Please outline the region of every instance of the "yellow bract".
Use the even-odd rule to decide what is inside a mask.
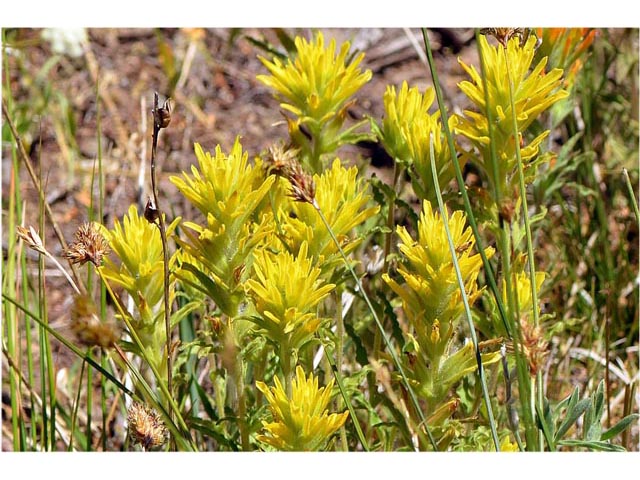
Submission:
[[[326,218],[333,232],[340,242],[345,254],[350,252],[358,245],[359,240],[350,238],[351,231],[379,211],[380,206],[366,207],[371,198],[366,192],[366,186],[357,177],[357,167],[345,168],[339,159],[335,158],[331,168],[313,177],[316,186],[315,201]],[[308,244],[309,254],[325,271],[342,261],[336,246],[314,207],[307,203],[291,202],[281,213],[283,228],[290,240],[288,244],[292,251],[298,251],[304,241]]]
[[[363,85],[370,80],[372,75],[370,71],[362,73],[358,67],[364,56],[361,52],[347,65],[350,46],[349,41],[342,44],[336,56],[336,42],[332,39],[325,49],[324,36],[320,32],[312,42],[300,37],[294,38],[297,52],[295,59],[288,59],[285,65],[277,57],[271,62],[262,57],[259,58],[272,75],[258,75],[257,79],[276,91],[285,102],[281,104],[282,108],[289,110],[299,117],[309,117],[319,122],[325,121],[341,109],[349,98]]]
[[[540,114],[556,102],[569,94],[565,91],[560,89],[563,70],[554,69],[548,72],[544,71],[548,59],[544,58],[531,70],[530,69],[534,57],[536,40],[532,35],[523,46],[518,38],[513,38],[508,41],[506,49],[501,45],[491,46],[485,36],[479,36],[480,51],[484,65],[484,79],[473,66],[468,66],[460,60],[458,61],[471,78],[471,81],[462,81],[458,86],[478,108],[479,112],[465,111],[455,131],[469,138],[481,154],[477,160],[492,184],[499,187],[504,196],[508,196],[513,190],[512,176],[516,170],[516,141],[520,143],[522,134]],[[544,131],[527,145],[522,145],[521,158],[526,166],[538,153],[539,145],[550,131]],[[492,113],[494,142],[498,164],[497,178],[491,166],[491,155],[488,117],[487,108]],[[509,77],[512,81],[515,112],[511,110]],[[514,114],[516,120],[519,138],[514,139],[513,124]],[[488,104],[485,100],[485,90]]]
[[[319,388],[318,379],[311,374],[307,378],[302,368],[297,365],[296,370],[296,377],[292,382],[292,390],[290,398],[278,378],[274,377],[275,387],[269,387],[261,381],[256,382],[256,386],[265,396],[269,403],[273,418],[272,422],[262,421],[266,433],[258,436],[258,440],[284,451],[317,451],[322,449],[333,433],[344,424],[348,416],[348,412],[329,414],[328,407],[333,386],[333,379],[324,387]]]
[[[307,243],[304,241],[296,257],[286,252],[273,253],[264,249],[256,250],[253,266],[255,277],[248,280],[245,285],[248,294],[252,298],[259,317],[253,317],[253,321],[263,330],[268,338],[285,350],[299,348],[311,338],[321,323],[315,312],[318,303],[334,289],[335,285],[325,283],[320,277],[320,269],[313,266],[312,260],[307,257]]]
[[[337,52],[335,40],[331,40],[326,48],[323,35],[319,33],[312,42],[300,37],[295,38],[296,53],[284,63],[278,57],[270,61],[259,57],[272,76],[258,74],[257,78],[275,91],[275,97],[283,102],[280,106],[285,110],[292,113],[294,117],[286,116],[291,143],[300,151],[300,162],[314,173],[320,173],[325,167],[323,156],[332,153],[343,144],[351,144],[366,136],[355,131],[362,122],[344,130],[342,128],[348,117],[348,109],[355,101],[352,97],[372,76],[371,71],[361,72],[359,65],[365,55],[361,53],[350,59],[350,43],[345,41]]]
[[[200,169],[192,166],[190,175],[183,173],[181,177],[169,178],[176,186],[206,217],[206,226],[186,221],[184,235],[187,240],[178,240],[179,244],[205,268],[198,282],[207,295],[212,298],[223,312],[234,317],[245,293],[241,285],[254,248],[273,230],[271,214],[262,212],[265,197],[275,180],[274,176],[267,177],[258,159],[255,167],[248,162],[248,154],[243,151],[238,136],[229,155],[224,154],[218,144],[213,155],[205,151],[196,143],[195,151]],[[181,273],[181,278],[187,277]]]
[[[384,96],[385,115],[381,128],[372,126],[388,153],[398,161],[408,165],[414,189],[419,198],[435,202],[435,186],[430,161],[430,143],[433,142],[434,156],[440,188],[444,191],[456,174],[451,159],[450,151],[440,124],[440,112],[436,111],[433,115],[428,114],[436,95],[433,88],[429,88],[422,95],[416,87],[410,88],[405,80],[397,94],[394,86],[388,86]],[[449,118],[449,126],[452,130],[457,123],[456,115]]]
[[[416,383],[418,393],[429,400],[436,402],[445,395],[449,387],[476,367],[472,349],[468,351],[462,349],[451,356],[449,351],[456,324],[464,309],[442,217],[433,211],[429,201],[424,201],[423,208],[418,224],[418,238],[416,242],[402,225],[396,229],[401,242],[399,248],[406,261],[397,270],[406,282],[402,286],[387,274],[383,274],[383,279],[402,300],[402,306],[410,327],[407,337],[407,349],[410,354],[407,367],[409,378]],[[462,212],[456,211],[449,218],[448,224],[469,303],[473,304],[480,294],[476,281],[482,262],[479,254],[472,254],[475,240],[469,227],[465,228],[466,218]],[[493,249],[489,246],[484,251],[489,258],[493,255]]]

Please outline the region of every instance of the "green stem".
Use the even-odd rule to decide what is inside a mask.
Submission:
[[[49,404],[49,422],[50,433],[48,437],[45,441],[46,448],[49,452],[54,448],[56,435],[56,375],[49,335],[46,331],[42,331],[41,344],[43,348],[44,355],[40,356],[45,358],[41,363],[43,370],[41,374],[47,377]],[[48,323],[48,309],[46,293],[46,281],[44,271],[44,257],[40,255],[38,267],[39,308],[40,317],[46,325]],[[45,232],[45,217],[44,213],[46,202],[43,196],[39,197],[39,232]],[[39,185],[42,185],[42,168],[39,169]],[[43,247],[47,248],[44,244],[45,239],[43,237]],[[43,400],[45,396],[43,389]]]
[[[106,398],[107,390],[106,379],[102,374],[100,377],[101,404],[102,418],[102,433],[101,437],[102,445],[102,451],[107,451],[107,424],[108,410]],[[101,351],[101,367],[106,370],[107,366],[106,365],[107,359],[104,351]]]
[[[342,366],[343,362],[344,334],[345,334],[344,323],[344,317],[342,307],[341,295],[338,290],[334,290],[334,296],[336,307],[336,365]],[[348,450],[346,435],[346,429],[344,425],[340,429],[340,436],[344,450]],[[342,402],[338,402],[337,406],[338,410],[342,410]],[[343,401],[347,401],[346,397],[343,396]],[[326,356],[329,356],[328,351]]]
[[[118,296],[113,291],[110,285],[102,274],[101,270],[98,269],[97,271],[102,281],[114,302],[119,313],[124,322],[133,341],[153,373],[160,389],[165,398],[167,399],[170,413],[170,420],[177,420],[178,424],[183,430],[183,434],[188,441],[191,441],[189,430],[181,415],[180,410],[173,397],[169,392],[163,375],[160,374],[154,361],[150,360],[146,355],[144,345],[132,325],[128,314],[125,310]]]
[[[35,320],[42,329],[51,335],[81,359],[85,361],[98,370],[101,374],[105,376],[127,395],[134,395],[130,390],[110,373],[104,369],[90,357],[88,356],[72,343],[47,324],[34,313],[30,311],[20,304],[13,298],[2,292],[2,298],[6,301],[12,304],[22,311],[27,316]]]
[[[539,318],[538,299],[536,281],[535,261],[532,238],[531,227],[529,219],[523,164],[521,156],[520,144],[518,140],[519,136],[519,131],[515,112],[512,116],[512,126],[517,164],[520,195],[522,204],[527,246],[527,252],[531,290],[533,310],[533,317],[534,327],[539,327]],[[533,388],[531,394],[532,411],[534,411],[535,405],[537,403],[539,411],[543,411],[544,404],[543,393],[542,372],[538,371],[536,375],[536,387],[534,392]],[[503,49],[505,57],[509,90],[509,98],[511,111],[516,112],[514,96],[514,88],[509,58],[506,48]],[[537,435],[540,441],[538,447],[542,450],[542,437]]]
[[[76,430],[77,414],[79,408],[81,391],[82,391],[82,380],[84,376],[84,372],[86,364],[87,363],[83,361],[81,365],[81,370],[79,376],[77,392],[72,411],[70,431],[69,442],[67,449],[69,452],[73,451],[73,442],[74,434]],[[90,355],[90,351],[88,350],[86,355]]]
[[[343,386],[341,376],[335,362],[334,363],[332,353],[326,345],[327,350],[327,354],[326,356],[331,366],[332,371],[336,380],[337,385],[349,411],[352,422],[356,430],[357,435],[364,451],[370,451],[368,444],[362,431],[357,417],[353,408],[352,404],[346,391]]]
[[[631,183],[627,169],[623,167],[623,174],[625,181],[626,186],[628,191],[632,206],[637,222],[640,222],[640,214],[637,200],[635,196],[633,187]]]
[[[10,233],[7,240],[8,246],[7,262],[3,270],[3,291],[12,297],[16,296],[17,291],[15,283],[17,263],[16,218],[20,218],[18,214],[20,189],[16,187],[19,183],[19,164],[14,146],[12,144],[12,153],[13,163],[11,172],[7,228]],[[17,309],[14,305],[3,304],[3,335],[6,334],[7,350],[11,358],[16,356],[19,341]],[[14,372],[9,372],[9,380],[11,411],[15,412],[19,411],[20,385],[19,376]],[[20,433],[20,415],[11,415],[13,451],[19,451],[24,450],[23,446],[24,441]],[[30,335],[27,335],[27,347],[30,381],[33,382],[32,370],[32,363]],[[5,71],[8,71],[6,60],[5,54]],[[32,432],[36,430],[35,425],[32,425]],[[31,402],[32,411],[36,412]],[[23,270],[23,279],[25,270]]]
[[[86,395],[86,413],[87,417],[86,434],[86,451],[92,451],[92,432],[91,428],[92,424],[93,396],[93,371],[90,367],[87,370],[87,377],[86,386],[87,390]],[[87,354],[89,357],[93,357],[90,348]],[[85,365],[83,361],[83,369]]]
[[[449,220],[446,207],[443,201],[436,167],[432,132],[430,140],[430,161],[435,190],[436,195],[448,242],[451,256],[458,283],[471,337],[474,347],[476,360],[478,367],[478,372],[482,388],[483,396],[489,419],[490,428],[496,451],[500,451],[500,444],[497,433],[488,390],[480,351],[474,323],[472,317],[463,278],[460,269],[456,253],[456,248],[453,242],[449,226]]]
[[[288,342],[280,342],[280,350],[279,354],[281,367],[284,381],[286,395],[290,397],[292,393],[292,371],[291,350],[289,346]]]

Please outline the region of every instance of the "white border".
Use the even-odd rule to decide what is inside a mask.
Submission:
[[[632,27],[640,25],[640,19],[631,3],[620,0],[569,2],[554,0],[430,0],[389,0],[385,1],[363,0],[246,0],[234,1],[198,0],[164,0],[139,2],[134,0],[83,1],[73,0],[39,0],[17,1],[3,1],[0,27],[35,27],[52,26],[75,27],[339,27],[419,27],[538,26],[585,27]]]

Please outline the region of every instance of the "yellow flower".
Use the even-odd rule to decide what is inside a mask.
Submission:
[[[417,87],[409,88],[405,80],[397,94],[395,86],[387,86],[383,99],[385,112],[381,130],[374,125],[377,135],[388,153],[399,161],[408,163],[412,157],[407,141],[407,130],[416,122],[430,122],[431,118],[429,111],[435,97],[434,88],[428,88],[422,95]]]
[[[428,399],[441,398],[450,386],[464,375],[476,368],[473,350],[460,349],[456,354],[450,356],[451,342],[456,324],[464,310],[442,217],[433,211],[430,203],[425,200],[418,224],[418,238],[415,242],[405,228],[399,225],[397,232],[401,241],[399,248],[405,261],[397,270],[406,282],[402,286],[385,273],[382,278],[402,300],[402,306],[411,330],[407,335],[409,347],[412,353],[408,367],[409,376],[418,387],[418,393]],[[476,282],[482,262],[479,254],[471,254],[475,241],[470,227],[465,228],[466,218],[462,212],[456,211],[449,218],[448,224],[456,250],[456,255],[470,305],[481,295]],[[493,255],[493,249],[489,246],[484,251],[489,258]]]
[[[263,57],[259,57],[272,76],[258,75],[257,78],[266,85],[274,89],[286,103],[282,103],[281,107],[292,112],[299,117],[308,117],[319,122],[325,122],[339,111],[353,94],[363,85],[370,80],[372,75],[369,69],[362,74],[358,66],[364,57],[362,52],[347,64],[351,44],[347,42],[342,44],[336,57],[336,43],[333,38],[325,49],[323,33],[318,33],[315,39],[310,42],[300,37],[295,37],[296,58],[287,60],[286,65],[275,57],[271,63]]]
[[[265,197],[275,180],[274,176],[266,177],[260,161],[254,166],[248,162],[248,153],[242,151],[242,146],[238,136],[229,155],[224,154],[218,144],[213,157],[209,152],[205,153],[199,143],[194,146],[199,168],[192,166],[190,175],[183,172],[181,177],[169,178],[182,193],[205,215],[207,225],[203,226],[192,222],[185,222],[184,240],[178,239],[178,243],[205,268],[198,277],[200,289],[212,298],[227,316],[235,316],[244,292],[241,284],[244,279],[242,274],[250,265],[252,251],[273,229],[270,213],[264,213]],[[197,271],[195,264],[192,272]]]
[[[262,421],[266,434],[258,435],[259,440],[280,450],[289,451],[317,451],[322,449],[330,438],[345,422],[348,416],[348,411],[339,414],[327,412],[333,386],[333,378],[326,387],[318,388],[318,379],[311,374],[306,378],[303,368],[296,366],[296,377],[292,382],[292,394],[288,397],[279,379],[274,377],[275,387],[269,387],[263,382],[257,381],[256,386],[265,396],[269,403],[273,418],[272,422]]]
[[[371,77],[371,71],[362,72],[358,66],[365,55],[361,53],[351,60],[349,54],[350,44],[346,41],[336,53],[336,43],[333,39],[326,48],[323,35],[319,33],[311,43],[300,37],[295,38],[296,53],[294,59],[287,59],[286,64],[276,57],[271,62],[261,57],[259,58],[272,75],[258,75],[257,79],[276,91],[276,98],[282,100],[281,107],[294,114],[295,118],[286,117],[292,143],[300,150],[302,162],[310,167],[312,172],[318,173],[323,170],[322,156],[335,150],[343,144],[352,143],[363,136],[354,132],[360,123],[343,131],[342,127],[347,118],[348,107],[355,101],[350,99]]]
[[[135,303],[140,317],[134,316],[134,320],[140,327],[151,328],[163,313],[163,258],[162,243],[158,227],[139,216],[135,205],[131,205],[121,224],[119,220],[115,220],[113,230],[108,230],[102,226],[101,231],[109,242],[111,249],[117,256],[121,263],[117,266],[110,258],[105,257],[103,265],[99,268],[104,277],[123,287],[129,294]],[[172,233],[179,222],[181,218],[176,218],[167,229],[168,236]],[[170,259],[170,265],[174,262]]]
[[[251,318],[270,339],[285,350],[299,348],[311,338],[322,322],[315,314],[317,304],[334,289],[335,285],[325,283],[320,277],[320,269],[313,266],[312,260],[307,257],[307,245],[304,241],[296,258],[288,252],[274,253],[265,249],[256,250],[253,266],[255,277],[248,280],[245,285],[248,295],[252,298],[259,316]]]
[[[511,179],[516,170],[515,141],[522,142],[522,137],[514,141],[513,130],[513,119],[515,115],[519,137],[535,121],[540,114],[561,99],[566,97],[569,93],[560,89],[563,70],[555,68],[548,72],[544,71],[547,61],[546,56],[530,71],[534,56],[536,39],[531,35],[524,45],[520,45],[520,38],[514,37],[508,40],[506,48],[501,45],[491,46],[483,35],[479,39],[480,52],[484,62],[486,78],[484,80],[476,69],[459,60],[460,64],[471,78],[471,81],[463,81],[457,85],[478,108],[479,112],[465,111],[456,130],[470,140],[480,152],[479,165],[483,168],[491,183],[500,187],[504,196],[509,196],[515,186]],[[540,144],[550,131],[544,131],[528,144],[522,146],[521,157],[526,167],[538,153]],[[491,165],[491,157],[487,108],[491,109],[494,125],[493,132],[498,164],[498,172],[496,178]],[[513,84],[513,94],[516,112],[512,112],[509,93],[509,76]],[[485,90],[488,97],[488,107],[485,101]]]
[[[184,172],[181,177],[173,176],[169,179],[186,198],[206,216],[211,214],[222,224],[226,225],[235,224],[243,224],[250,216],[257,204],[261,201],[273,182],[272,178],[266,178],[259,161],[254,167],[248,161],[248,152],[243,152],[239,137],[237,137],[229,155],[223,153],[220,145],[216,145],[214,157],[208,152],[204,152],[201,146],[196,143],[194,147],[199,169],[194,166],[191,167],[191,176]]]
[[[434,153],[440,188],[444,190],[455,176],[455,171],[447,143],[440,124],[440,112],[436,111],[432,116],[428,112],[432,105],[435,97],[434,88],[429,88],[422,95],[416,87],[410,88],[405,80],[397,94],[394,86],[388,86],[384,96],[385,115],[380,129],[373,123],[372,128],[390,155],[400,162],[408,164],[414,190],[419,198],[435,202],[435,188],[430,161],[430,142],[433,141]],[[449,120],[449,126],[452,130],[457,123],[457,118],[454,114]],[[464,161],[461,156],[461,168]]]
[[[358,245],[359,240],[350,238],[351,231],[379,211],[380,206],[366,207],[371,198],[366,192],[366,185],[357,178],[358,171],[356,167],[346,168],[342,166],[340,159],[336,158],[331,167],[320,175],[316,174],[313,178],[315,185],[315,201],[323,213],[345,252],[349,253]],[[290,239],[289,246],[292,251],[298,251],[305,241],[308,245],[309,255],[317,261],[325,272],[341,260],[336,246],[314,207],[308,203],[290,202],[280,213],[283,229]]]
[[[517,443],[511,441],[509,435],[506,435],[502,440],[500,444],[500,452],[518,452],[520,451]]]
[[[524,272],[515,272],[512,276],[512,284],[516,287],[518,305],[521,317],[526,317],[532,313],[533,305],[532,300],[531,283],[528,274]],[[539,292],[546,277],[545,272],[536,272],[536,291]],[[503,278],[502,287],[502,295],[504,304],[507,305],[507,300],[506,283]],[[536,308],[540,309],[539,304]]]

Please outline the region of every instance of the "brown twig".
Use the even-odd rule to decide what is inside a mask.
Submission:
[[[157,217],[157,222],[155,222],[159,229],[161,237],[163,252],[164,280],[164,296],[166,338],[167,378],[167,387],[170,394],[172,394],[172,373],[171,342],[170,315],[169,286],[169,263],[165,221],[159,207],[156,168],[156,155],[158,138],[160,130],[167,127],[170,121],[170,115],[169,100],[167,99],[162,107],[159,107],[159,100],[158,93],[154,92],[153,115],[153,129],[151,159],[151,177],[153,201],[154,205],[153,217]]]

